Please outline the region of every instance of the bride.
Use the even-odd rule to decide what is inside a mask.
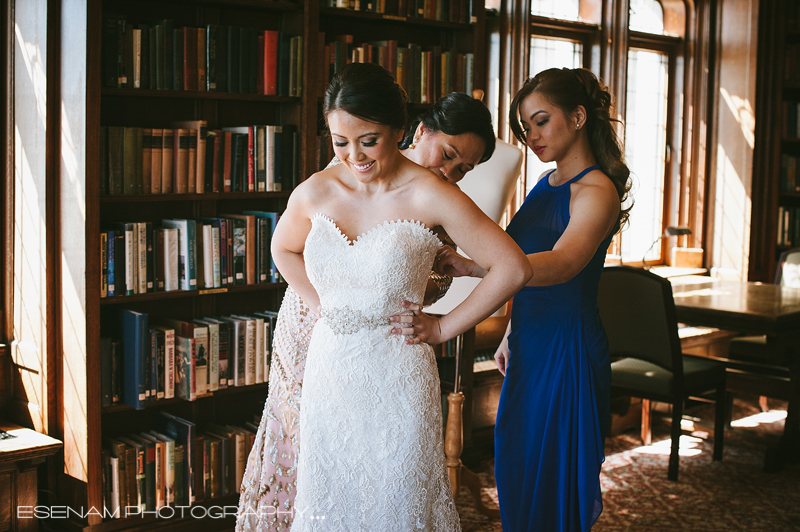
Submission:
[[[461,192],[403,156],[397,148],[407,119],[405,94],[388,72],[378,65],[353,63],[340,70],[327,89],[324,112],[336,155],[343,163],[313,175],[294,191],[272,239],[273,260],[289,283],[309,306],[320,310],[307,355],[300,432],[304,447],[299,459],[295,515],[292,530],[386,530],[460,530],[445,467],[437,369],[430,345],[450,339],[481,321],[513,295],[531,276],[527,259],[508,236]],[[420,332],[405,338],[395,334],[388,317],[409,312],[401,305],[404,300],[421,303],[430,269],[440,242],[428,228],[439,226],[488,273],[464,303]]]

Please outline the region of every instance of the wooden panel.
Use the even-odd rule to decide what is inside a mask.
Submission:
[[[722,2],[720,71],[717,132],[715,189],[713,211],[714,215],[713,252],[709,266],[718,270],[720,274],[739,279],[745,279],[748,271],[748,251],[750,247],[750,224],[752,192],[752,174],[756,95],[756,42],[758,22],[758,2],[754,0],[744,0],[737,2]]]
[[[13,522],[13,514],[12,510],[14,507],[13,503],[14,469],[0,472],[0,532],[4,532],[12,530]]]

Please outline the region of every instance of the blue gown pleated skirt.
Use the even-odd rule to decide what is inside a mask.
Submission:
[[[503,530],[509,532],[588,531],[602,511],[599,475],[604,458],[604,438],[609,422],[611,374],[608,345],[597,308],[598,286],[610,237],[599,246],[589,264],[571,281],[548,287],[526,287],[514,297],[509,338],[510,357],[500,399],[495,434],[495,469]],[[569,222],[569,185],[596,167],[591,167],[560,187],[551,187],[546,176],[539,181],[509,225],[507,231],[526,254],[552,250]]]

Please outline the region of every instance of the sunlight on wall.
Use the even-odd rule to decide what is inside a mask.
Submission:
[[[754,109],[757,44],[758,4],[757,0],[743,0],[739,2],[723,2],[721,22],[719,88],[716,158],[716,171],[713,188],[713,207],[714,231],[710,266],[713,276],[742,280],[747,277],[749,266],[752,170],[754,138]]]
[[[36,431],[49,430],[44,410],[47,403],[47,363],[46,356],[47,336],[46,305],[47,301],[46,252],[46,107],[47,103],[46,80],[47,63],[46,50],[46,2],[16,2],[14,16],[14,175],[15,197],[13,219],[15,235],[13,272],[15,305],[12,350],[15,363],[18,367],[21,384],[15,391],[15,416],[27,418]]]
[[[720,93],[723,100],[728,107],[734,119],[740,124],[742,134],[751,149],[753,149],[754,145],[755,114],[750,102],[739,97],[730,95],[724,87],[720,87]]]
[[[713,271],[716,276],[724,278],[744,279],[747,275],[751,206],[751,200],[743,182],[746,177],[739,174],[737,167],[727,155],[724,144],[718,145],[717,162],[716,189],[714,206],[715,220],[714,224]]]

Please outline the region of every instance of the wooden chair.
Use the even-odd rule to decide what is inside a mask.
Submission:
[[[718,362],[682,354],[672,289],[669,281],[645,270],[624,266],[611,266],[604,269],[599,286],[598,301],[601,319],[608,338],[612,360],[620,358],[612,363],[612,391],[643,399],[642,419],[644,440],[648,442],[650,421],[649,400],[672,404],[671,445],[668,473],[669,480],[678,480],[679,444],[684,401],[691,396],[715,390],[715,427],[713,460],[722,460],[725,422],[725,367]]]
[[[764,384],[759,389],[759,394],[765,397],[775,397],[783,399],[789,399],[787,392],[791,359],[796,355],[798,338],[776,338],[763,336],[745,336],[732,339],[729,348],[728,358],[726,365],[730,372],[741,376],[741,378],[752,382],[759,377]],[[800,247],[783,252],[779,259],[774,282],[777,285],[800,289]],[[761,406],[766,407],[764,398]]]

